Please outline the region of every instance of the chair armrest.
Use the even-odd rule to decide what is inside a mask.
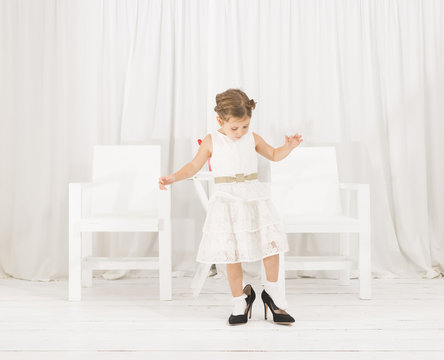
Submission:
[[[199,198],[205,210],[207,210],[208,201],[208,197],[204,189],[203,184],[204,181],[208,181],[211,182],[214,178],[214,176],[212,172],[208,171],[200,171],[193,176],[187,179],[188,180],[192,180],[196,191]]]
[[[197,180],[206,181],[214,179],[213,173],[209,171],[200,171],[193,176],[188,179]]]

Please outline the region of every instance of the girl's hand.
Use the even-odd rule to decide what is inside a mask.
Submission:
[[[172,175],[167,175],[159,178],[159,188],[162,190],[167,190],[167,189],[165,185],[167,185],[171,184],[175,181],[175,177]]]
[[[299,145],[303,140],[302,141],[302,136],[296,133],[295,135],[285,136],[285,145],[289,146],[291,150],[292,150]]]

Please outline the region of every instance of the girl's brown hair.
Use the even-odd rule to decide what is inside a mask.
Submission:
[[[223,121],[228,121],[230,117],[242,118],[246,115],[251,118],[252,113],[252,109],[255,109],[256,103],[253,99],[249,99],[247,95],[243,91],[239,89],[228,89],[226,91],[216,95],[216,105],[214,109]]]

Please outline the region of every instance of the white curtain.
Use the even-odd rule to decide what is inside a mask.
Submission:
[[[230,87],[239,87],[258,102],[252,121],[253,129],[274,146],[281,146],[287,133],[303,133],[305,146],[334,145],[337,149],[340,181],[367,183],[371,185],[373,274],[378,277],[434,277],[444,272],[444,180],[443,162],[444,104],[444,2],[440,0],[383,1],[277,0],[224,1],[98,1],[2,0],[0,4],[0,274],[32,280],[64,279],[68,276],[67,201],[68,182],[88,182],[91,171],[92,147],[97,144],[163,144],[163,173],[171,173],[192,159],[197,146],[195,141],[216,128],[214,96]],[[173,184],[173,269],[192,275],[205,214],[189,180]],[[156,240],[141,234],[132,235],[97,236],[94,251],[102,255],[148,255],[157,251]],[[328,236],[305,236],[291,238],[292,252],[299,254],[329,254],[337,251],[337,243]],[[261,168],[265,173],[268,163],[261,159]],[[330,276],[323,272],[314,272],[307,275]]]

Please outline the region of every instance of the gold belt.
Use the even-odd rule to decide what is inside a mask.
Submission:
[[[248,175],[244,175],[243,173],[240,174],[236,174],[235,177],[230,176],[218,177],[214,177],[215,183],[226,183],[239,182],[243,182],[246,180],[251,180],[258,179],[258,175],[257,173],[253,173]]]

